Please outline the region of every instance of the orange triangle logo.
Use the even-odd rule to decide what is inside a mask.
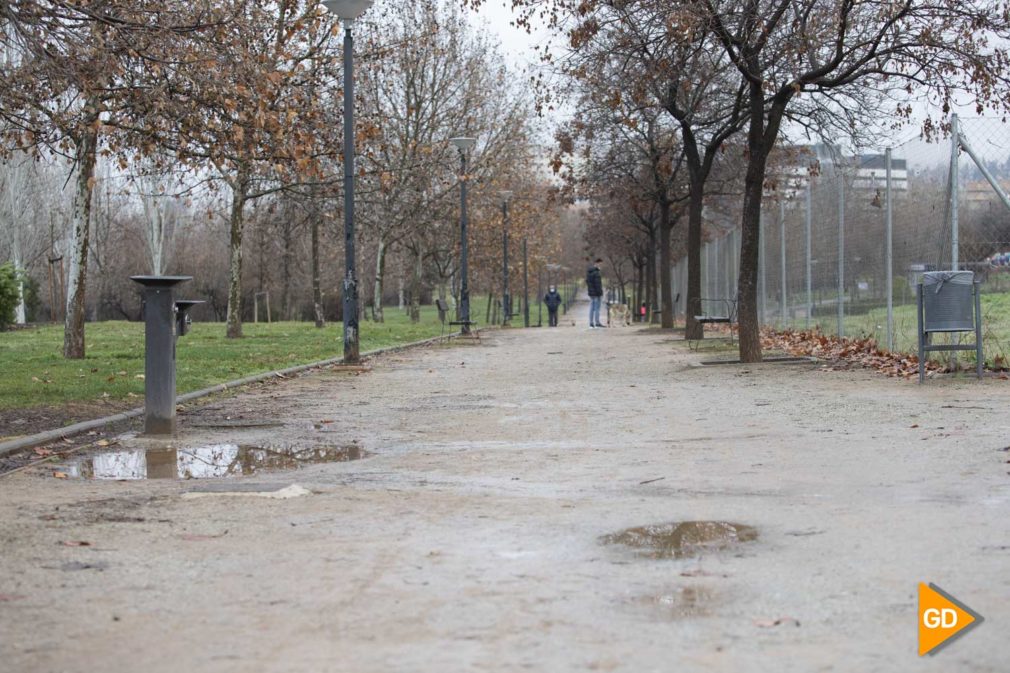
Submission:
[[[957,638],[965,634],[984,620],[982,616],[935,585],[920,583],[919,588],[918,606],[919,656],[934,654]]]

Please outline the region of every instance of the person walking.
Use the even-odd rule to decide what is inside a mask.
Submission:
[[[597,258],[592,266],[587,269],[586,280],[587,288],[590,299],[590,312],[589,316],[590,328],[604,327],[600,322],[600,310],[603,292],[602,276],[599,265],[604,261],[600,258]]]
[[[548,310],[549,316],[549,326],[554,327],[558,326],[558,310],[563,301],[555,286],[551,285],[548,292],[544,297],[544,302]]]

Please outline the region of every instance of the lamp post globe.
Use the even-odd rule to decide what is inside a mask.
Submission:
[[[476,139],[472,137],[465,137],[462,136],[450,138],[450,141],[462,154],[472,149],[476,142]]]
[[[373,0],[324,0],[322,4],[344,23],[343,57],[344,177],[344,217],[345,273],[343,285],[343,360],[348,363],[358,363],[360,359],[360,338],[358,320],[358,283],[356,275],[355,235],[354,218],[354,96],[352,23],[373,4]]]
[[[343,21],[352,21],[357,18],[373,5],[374,0],[323,0],[322,4],[326,7],[326,9],[338,17]]]
[[[459,319],[463,334],[470,334],[470,309],[468,275],[467,204],[467,168],[468,152],[476,145],[476,139],[472,137],[460,136],[451,138],[449,142],[456,147],[460,156],[460,186],[461,198],[460,225],[461,247],[460,272],[461,279],[460,288]]]

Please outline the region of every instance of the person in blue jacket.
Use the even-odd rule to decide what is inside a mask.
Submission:
[[[555,286],[551,285],[548,292],[544,297],[544,302],[548,310],[549,316],[549,326],[552,327],[558,326],[558,310],[563,301]]]
[[[592,266],[587,269],[586,280],[587,288],[590,299],[590,312],[589,316],[590,328],[604,327],[600,322],[600,310],[603,292],[602,276],[599,265],[604,261],[600,258],[597,258]]]

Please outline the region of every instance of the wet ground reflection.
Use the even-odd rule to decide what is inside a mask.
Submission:
[[[306,465],[357,460],[365,455],[358,445],[317,447],[294,449],[268,448],[234,444],[217,444],[198,448],[144,449],[109,451],[83,457],[65,466],[64,471],[68,477],[77,478],[111,480],[171,479],[197,479],[247,476],[263,471],[290,470]]]

